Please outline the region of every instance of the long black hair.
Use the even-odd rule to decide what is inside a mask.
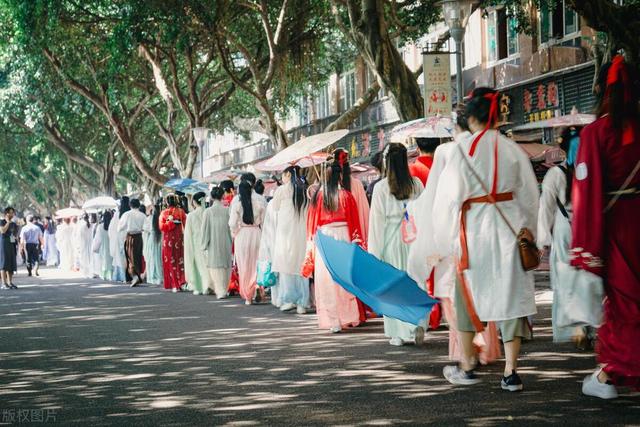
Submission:
[[[307,194],[307,187],[306,182],[303,177],[301,173],[301,168],[298,166],[290,166],[283,171],[290,174],[290,182],[292,186],[293,190],[293,204],[297,214],[300,215],[303,209],[308,203]]]
[[[239,194],[240,200],[243,210],[243,222],[248,225],[254,224],[254,218],[252,202],[252,184],[248,181],[245,180],[240,182],[239,189]]]
[[[89,214],[85,214],[82,219],[85,221],[87,228],[90,228],[91,224],[90,223],[90,219]]]
[[[322,192],[323,206],[326,210],[333,212],[338,211],[339,201],[340,182],[343,168],[339,164],[338,162],[332,162],[327,168],[325,172],[325,177],[321,186],[314,195],[312,202],[314,206],[317,206],[319,194]]]
[[[46,230],[48,234],[55,234],[56,232],[56,223],[51,217],[47,216],[46,219]]]
[[[108,231],[112,217],[113,216],[112,211],[108,210],[102,214],[102,219],[103,227],[105,231]]]
[[[160,196],[156,201],[153,212],[152,221],[153,236],[157,242],[161,238],[161,231],[159,225],[159,220],[162,209],[163,200]]]
[[[126,212],[130,210],[130,201],[129,197],[125,196],[122,196],[120,200],[120,205],[119,214],[120,218]]]
[[[349,161],[349,156],[347,151],[341,148],[339,148],[333,151],[333,163],[338,165],[340,167],[341,175],[341,184],[344,189],[351,191],[351,171]]]
[[[391,143],[384,148],[383,154],[385,173],[391,194],[398,200],[407,200],[417,192],[416,184],[409,172],[407,149],[403,144]]]

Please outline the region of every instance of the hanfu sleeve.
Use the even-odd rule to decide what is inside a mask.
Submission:
[[[570,253],[571,265],[598,275],[602,276],[604,267],[602,257],[604,229],[604,200],[602,176],[602,159],[595,126],[587,126],[581,133],[581,140],[576,160],[575,177],[572,190],[572,206],[573,210],[572,225],[572,243]]]
[[[364,239],[360,223],[358,206],[354,197],[350,192],[342,191],[340,196],[342,205],[345,210],[345,215],[352,242],[357,243],[365,250],[367,242]]]
[[[376,257],[380,258],[382,254],[384,245],[385,221],[386,214],[385,209],[384,196],[381,183],[379,183],[374,188],[372,196],[368,232],[368,251]]]
[[[319,194],[316,200],[316,203],[311,203],[308,210],[307,215],[307,241],[311,241],[314,239],[318,226],[318,220],[320,212],[321,207],[323,202],[322,199],[322,194]]]
[[[160,230],[164,233],[171,231],[175,229],[176,225],[174,222],[169,220],[168,217],[170,216],[170,212],[168,210],[164,210],[161,214],[159,220],[159,226]]]
[[[358,221],[361,232],[360,236],[366,243],[367,237],[369,222],[370,209],[368,200],[364,186],[357,178],[351,177],[351,191],[358,215]]]
[[[552,241],[552,231],[555,219],[555,215],[558,208],[556,198],[563,201],[564,197],[562,193],[562,185],[566,186],[566,179],[562,170],[558,167],[554,167],[547,172],[542,183],[542,192],[540,198],[540,202],[538,214],[537,235],[538,247],[550,246]]]
[[[239,231],[240,229],[240,213],[238,208],[239,200],[234,198],[230,206],[229,211],[230,215],[229,220],[229,227],[232,235],[234,238]]]

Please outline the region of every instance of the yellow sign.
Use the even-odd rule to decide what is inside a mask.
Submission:
[[[425,110],[425,117],[429,117],[439,115],[450,115],[452,111],[451,90],[451,83],[450,62],[448,53],[428,53],[423,55],[424,88]]]

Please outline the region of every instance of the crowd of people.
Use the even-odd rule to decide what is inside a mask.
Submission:
[[[583,129],[571,128],[562,133],[561,144],[567,159],[549,170],[540,188],[526,152],[497,129],[498,91],[477,87],[457,115],[454,139],[418,138],[419,158],[411,166],[406,145],[391,142],[371,160],[381,171],[381,178],[366,187],[352,175],[347,152],[337,148],[316,173],[292,165],[282,172],[281,183],[269,200],[263,195],[264,187],[251,172],[242,175],[237,186],[231,180],[195,195],[170,194],[145,207],[138,199],[120,198],[119,209],[43,223],[30,216],[20,232],[11,207],[1,222],[3,286],[15,288],[12,279],[18,253],[23,252],[30,274],[40,261],[92,277],[128,283],[133,287],[145,283],[161,285],[170,292],[188,291],[221,299],[237,292],[246,305],[269,301],[282,311],[303,314],[315,309],[319,328],[337,333],[362,324],[375,314],[361,301],[335,282],[315,244],[317,233],[359,245],[384,262],[406,272],[440,303],[417,325],[384,316],[384,331],[391,345],[422,344],[427,329],[438,327],[442,314],[449,325],[449,358],[459,363],[444,368],[444,377],[453,384],[470,385],[479,382],[474,369],[501,357],[503,342],[505,364],[500,388],[513,392],[524,388],[517,370],[521,344],[532,337],[531,319],[536,313],[533,272],[525,263],[522,249],[537,235],[537,246],[550,248],[551,285],[554,291],[553,330],[554,341],[597,342],[599,368],[583,382],[583,394],[609,399],[617,396],[616,386],[640,387],[640,252],[636,238],[640,233],[634,213],[640,212],[640,128],[638,79],[618,56],[600,72],[598,120]]]

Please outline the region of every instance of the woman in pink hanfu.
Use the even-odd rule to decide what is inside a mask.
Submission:
[[[260,246],[261,232],[261,226],[263,222],[266,210],[263,198],[253,191],[251,183],[243,180],[239,186],[239,196],[233,199],[230,208],[230,215],[229,224],[231,233],[234,238],[234,254],[239,276],[239,292],[246,305],[251,305],[255,298],[257,290],[257,264]]]

